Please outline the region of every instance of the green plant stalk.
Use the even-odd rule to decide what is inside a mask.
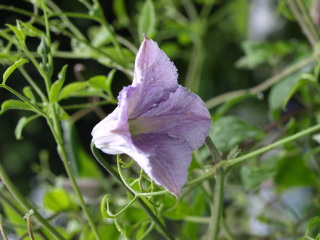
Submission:
[[[26,98],[11,88],[6,85],[2,84],[0,84],[0,88],[4,88],[9,91],[13,94],[19,98],[23,101],[30,105],[30,106],[35,109],[33,110],[36,112],[40,115],[44,116],[45,118],[46,114],[46,113],[41,110],[43,109],[41,109],[37,106],[31,102]]]
[[[64,15],[62,11],[53,1],[47,0],[47,5],[52,8],[54,14],[56,13],[58,17],[62,18],[61,19],[64,23],[71,31],[75,35],[82,39],[86,40],[85,36],[83,35],[81,31],[80,32],[76,26],[70,21],[68,17]]]
[[[101,238],[97,230],[96,226],[88,209],[84,200],[81,192],[78,186],[74,176],[72,172],[71,167],[68,162],[68,160],[65,147],[63,143],[63,139],[61,127],[54,107],[52,107],[53,115],[52,121],[48,117],[47,120],[48,124],[54,136],[56,142],[58,146],[58,152],[63,163],[69,179],[73,187],[75,193],[79,201],[81,207],[84,212],[85,215],[90,227],[92,230],[97,240],[100,240]]]
[[[76,35],[67,31],[59,25],[54,25],[52,22],[51,25],[58,29],[63,34],[68,37],[72,39],[75,39],[82,43],[84,43],[86,46],[100,54],[102,54],[113,62],[112,66],[110,67],[113,67],[121,71],[130,76],[133,76],[133,71],[132,73],[131,67],[129,68],[122,63],[115,61],[113,57],[109,54],[108,54],[104,51],[101,52],[101,49],[99,49],[91,45],[86,39],[82,37],[80,38]],[[0,4],[0,9],[4,9],[12,12],[19,13],[26,16],[33,17],[40,24],[44,25],[43,19],[40,18],[34,15],[30,12],[17,8],[11,8],[7,6],[3,5]],[[93,17],[89,15],[80,13],[70,13],[61,12],[57,13],[50,14],[50,17],[59,16],[63,15],[73,17],[77,17],[94,20],[100,23],[100,21],[97,17]],[[53,53],[55,57],[70,58],[74,59],[75,58],[87,58],[87,56],[82,56],[76,53],[58,51],[58,52]],[[30,60],[34,63],[35,63],[32,59]],[[42,72],[40,74],[43,76]],[[120,50],[121,52],[121,47]]]
[[[301,0],[296,0],[296,2],[298,6],[299,7],[306,24],[308,25],[311,32],[312,32],[315,39],[318,43],[320,37],[319,32],[317,28],[313,22],[311,18],[309,13],[307,11],[305,7],[305,6]]]
[[[91,150],[94,156],[99,163],[108,171],[110,175],[117,179],[126,189],[133,197],[135,197],[134,193],[129,189],[127,187],[122,181],[120,176],[117,171],[114,170],[111,165],[109,165],[101,155],[96,147],[95,147],[93,141],[91,144]],[[144,210],[155,224],[159,227],[167,238],[171,240],[174,240],[174,237],[172,235],[151,210],[141,197],[137,197],[137,201]]]
[[[51,85],[51,79],[53,68],[53,60],[51,48],[51,41],[50,28],[49,21],[47,13],[47,9],[46,0],[42,0],[41,3],[42,3],[44,18],[45,22],[46,38],[47,36],[48,45],[50,50],[47,56],[48,58],[48,66],[51,66],[50,71],[46,71],[46,76],[45,81],[46,79],[46,85],[48,88],[48,96],[49,96]]]
[[[301,131],[295,134],[268,145],[257,150],[234,159],[226,160],[224,160],[214,165],[211,170],[207,172],[200,177],[191,181],[190,181],[184,186],[187,187],[193,185],[208,179],[212,177],[212,174],[216,173],[220,167],[227,166],[225,167],[230,167],[246,160],[249,158],[254,157],[261,154],[269,151],[275,148],[284,144],[305,136],[312,133],[320,130],[320,124],[316,125]]]
[[[310,44],[314,47],[317,41],[315,38],[316,36],[313,35],[312,29],[309,28],[309,25],[305,20],[299,10],[296,2],[291,0],[288,0],[286,1],[291,11],[295,17],[303,32],[307,38]]]
[[[2,224],[2,216],[0,213],[0,232],[4,240],[8,240],[8,239],[4,231]]]
[[[32,87],[40,97],[42,101],[43,102],[47,102],[47,98],[46,97],[42,92],[41,90],[29,75],[24,69],[22,65],[20,68],[18,68],[21,73]]]
[[[284,70],[270,78],[266,79],[265,81],[258,85],[254,87],[247,89],[233,91],[226,93],[222,94],[207,101],[205,103],[208,109],[212,109],[220,104],[233,99],[239,97],[246,95],[255,95],[267,89],[285,77],[286,77],[304,67],[307,65],[317,61],[317,59],[315,56],[311,56],[295,64],[284,69]]]
[[[121,62],[121,64],[125,65],[125,58],[121,48],[116,38],[116,35],[112,28],[109,25],[109,24],[106,19],[103,12],[100,2],[97,0],[93,0],[93,2],[98,8],[99,6],[100,13],[101,15],[100,24],[105,27],[108,32],[109,32],[111,39],[111,41],[114,46],[116,50],[119,55]]]
[[[219,230],[221,217],[223,209],[223,203],[224,183],[224,179],[225,175],[224,171],[225,171],[222,167],[217,174],[216,176],[216,180],[214,192],[214,200],[211,212],[212,216],[209,224],[207,236],[207,239],[214,240],[218,239]]]
[[[27,211],[28,211],[32,208],[34,212],[33,214],[38,223],[41,225],[57,239],[59,240],[63,240],[65,239],[54,227],[49,224],[47,220],[40,215],[39,212],[32,207],[18,190],[11,181],[7,175],[1,163],[0,164],[0,178],[1,180],[5,185],[9,191],[19,204]]]
[[[216,177],[215,175],[216,181],[214,189],[214,199],[213,204],[211,210],[211,217],[210,222],[208,227],[207,238],[208,239],[216,240],[218,238],[220,222],[221,217],[223,209],[223,203],[224,183],[225,170],[222,166],[217,172]],[[211,154],[214,163],[223,161],[218,150],[209,136],[208,136],[205,141],[206,144]]]

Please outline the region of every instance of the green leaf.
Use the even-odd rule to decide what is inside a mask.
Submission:
[[[152,0],[146,0],[143,5],[141,13],[139,18],[138,27],[139,38],[142,39],[143,39],[143,35],[141,34],[144,34],[151,39],[155,32],[156,20],[155,9]]]
[[[83,147],[81,142],[76,128],[71,120],[65,120],[61,122],[61,124],[63,129],[64,135],[63,135],[69,161],[70,161],[70,165],[75,176],[87,178],[96,178],[102,179],[103,175],[94,158],[86,152],[84,147]],[[97,190],[99,189],[92,189],[92,192]]]
[[[274,43],[266,43],[254,42],[249,40],[242,43],[242,47],[246,55],[240,59],[236,63],[236,67],[242,68],[253,69],[262,64],[266,63],[274,67],[281,59],[283,57],[294,52],[305,52],[307,47],[306,45],[298,42],[290,42],[278,41]]]
[[[58,103],[54,103],[54,106],[56,109],[57,114],[58,112],[59,120],[65,120],[70,118],[70,117],[67,113]]]
[[[20,43],[23,43],[24,42],[26,37],[25,36],[21,31],[22,30],[20,30],[16,27],[10,24],[6,24],[6,26],[10,28],[14,33],[18,39]]]
[[[102,90],[108,92],[110,90],[107,85],[107,77],[103,75],[97,75],[93,77],[92,77],[88,80],[89,82],[89,86],[93,88]]]
[[[172,209],[165,211],[164,214],[168,219],[175,220],[183,220],[185,216],[191,215],[192,210],[190,208],[189,204],[182,200],[180,200],[178,204]]]
[[[126,9],[125,2],[124,0],[116,0],[118,1],[113,1],[113,11],[117,18],[117,24],[121,26],[122,27],[127,27],[129,25],[130,21],[130,20],[127,13]]]
[[[311,230],[315,225],[319,225],[320,223],[320,217],[318,216],[313,218],[308,222],[308,223],[306,231],[306,236],[309,236]]]
[[[219,150],[223,152],[227,152],[239,144],[249,139],[258,140],[262,139],[264,135],[263,131],[236,117],[232,116],[227,116],[219,119],[215,121],[211,128],[210,134],[209,134],[214,143]]]
[[[61,91],[59,97],[59,101],[73,96],[78,92],[81,90],[85,89],[88,85],[88,82],[74,82],[65,86]]]
[[[89,82],[89,86],[95,89],[102,90],[106,92],[112,99],[113,97],[111,86],[116,70],[114,69],[110,71],[107,77],[103,75],[98,75],[93,77],[88,80]]]
[[[23,216],[18,214],[17,212],[13,210],[12,206],[7,203],[0,198],[1,207],[3,208],[5,214],[7,219],[12,223],[12,226],[16,226],[14,225],[20,226],[24,226],[24,228],[19,227],[13,228],[15,232],[18,236],[22,236],[27,233],[27,229],[26,222],[27,221],[23,220]],[[17,201],[13,201],[13,207],[18,209],[20,212],[24,212],[24,210],[20,205],[15,202]]]
[[[34,103],[36,100],[31,87],[29,86],[27,86],[23,88],[23,92],[26,97],[32,102]]]
[[[298,90],[305,86],[310,84],[315,85],[317,84],[314,79],[310,78],[311,77],[310,74],[303,74],[303,77],[302,75],[300,80],[293,85],[288,94],[284,100],[282,108],[285,109],[289,101]],[[310,76],[308,79],[307,76]]]
[[[68,210],[74,210],[78,209],[76,204],[69,195],[64,189],[56,188],[55,188],[48,191],[44,194],[43,203],[44,207],[47,209],[52,211],[56,213],[61,211]]]
[[[19,66],[28,62],[28,60],[24,59],[20,59],[17,61],[6,70],[3,75],[3,80],[2,84],[6,84],[5,83],[8,78],[16,68],[20,67]]]
[[[318,180],[314,172],[309,169],[306,165],[301,154],[293,156],[289,153],[278,156],[277,172],[275,178],[274,178],[277,185],[280,190],[284,190],[292,187],[303,186],[317,186]]]
[[[60,92],[62,88],[65,81],[66,72],[68,65],[64,65],[62,69],[59,73],[58,76],[58,80],[53,83],[50,89],[49,98],[50,102],[53,102],[58,100]]]
[[[111,42],[112,37],[110,32],[106,27],[102,26],[91,26],[88,31],[88,36],[89,34],[90,41],[94,47],[98,48]]]
[[[289,76],[288,76],[283,79],[278,83],[273,86],[270,92],[269,97],[269,102],[270,108],[272,111],[284,108],[284,104],[285,104],[287,100],[287,96],[289,95],[293,88],[301,78],[302,73],[307,73],[311,71],[313,64],[310,64],[305,67],[294,73]]]
[[[45,34],[42,31],[28,23],[27,23],[20,21],[19,21],[23,26],[25,28],[23,32],[28,36],[33,37],[38,37],[42,35],[43,34]]]
[[[16,109],[23,110],[34,111],[33,107],[28,104],[24,102],[19,100],[15,100],[11,99],[12,100],[8,100],[2,103],[1,108],[0,115],[7,111],[7,110]]]
[[[14,133],[17,140],[21,140],[22,138],[22,131],[23,129],[26,125],[37,117],[37,115],[30,117],[24,117],[20,118],[16,126]]]
[[[255,189],[257,187],[266,180],[272,177],[276,174],[276,168],[266,168],[260,167],[260,168],[245,166],[244,165],[241,169],[241,175],[242,181],[244,185],[244,188],[246,191]]]

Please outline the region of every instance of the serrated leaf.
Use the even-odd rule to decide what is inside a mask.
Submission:
[[[66,72],[68,65],[64,65],[62,69],[59,73],[58,76],[58,80],[53,83],[50,89],[49,98],[50,102],[52,102],[56,101],[59,97],[59,95],[65,81]]]
[[[138,31],[140,39],[143,39],[143,35],[141,34],[145,34],[148,37],[152,37],[155,32],[156,20],[155,9],[152,0],[147,0],[145,1],[140,14],[138,25]]]
[[[262,139],[264,135],[263,131],[236,117],[232,116],[226,116],[216,120],[212,127],[209,135],[218,149],[223,152],[226,152],[230,150],[241,143],[249,139],[258,140]]]
[[[29,61],[25,59],[21,59],[17,61],[6,70],[3,75],[3,80],[2,84],[6,84],[5,83],[8,78],[16,68],[17,68],[23,64],[27,63]]]
[[[306,231],[306,236],[308,236],[311,230],[315,225],[319,225],[320,223],[320,217],[318,216],[313,218],[308,222],[308,225]]]
[[[88,85],[88,82],[75,82],[67,85],[61,90],[59,97],[59,101],[70,97],[81,90],[85,89]]]
[[[45,208],[52,211],[56,213],[61,211],[68,210],[73,210],[77,209],[77,205],[76,204],[69,195],[64,189],[57,188],[47,191],[44,195],[43,200],[43,204]]]
[[[38,116],[33,116],[31,117],[24,117],[20,118],[16,126],[14,133],[17,140],[21,140],[22,138],[22,131],[25,126],[30,122],[36,118]]]
[[[30,111],[34,111],[33,107],[28,104],[24,102],[19,100],[15,100],[11,99],[12,100],[8,100],[2,103],[1,108],[0,115],[4,113],[5,111],[13,109],[26,110]]]

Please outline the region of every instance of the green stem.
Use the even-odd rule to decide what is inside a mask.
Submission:
[[[305,22],[309,28],[313,35],[315,40],[318,42],[320,37],[319,32],[317,28],[313,22],[311,18],[309,13],[307,11],[304,4],[301,0],[296,0],[296,2],[298,6],[299,7]]]
[[[208,179],[212,177],[212,174],[216,173],[219,168],[223,166],[232,166],[236,164],[244,161],[248,159],[249,158],[256,156],[271,150],[275,148],[288,142],[290,142],[307,135],[319,130],[320,130],[320,124],[319,124],[312,127],[306,129],[295,134],[280,140],[276,142],[264,147],[252,152],[237,158],[228,160],[224,160],[214,165],[211,170],[207,172],[200,177],[191,181],[190,181],[184,186],[187,187],[193,185]]]
[[[196,93],[200,92],[199,91],[200,82],[201,78],[201,73],[203,65],[204,56],[203,51],[203,44],[202,44],[200,39],[195,39],[194,42],[194,46],[192,52],[191,60],[188,66],[187,74],[186,75],[185,86],[189,89]]]
[[[219,231],[220,221],[223,209],[223,202],[224,182],[224,175],[225,177],[224,171],[225,171],[222,167],[217,174],[216,176],[216,180],[214,192],[214,200],[211,213],[212,215],[208,229],[207,238],[207,239],[214,240],[218,239],[218,235]]]
[[[43,109],[41,109],[37,106],[31,102],[26,98],[11,88],[6,85],[2,84],[0,84],[0,88],[4,88],[9,91],[16,96],[26,103],[30,105],[33,109],[33,110],[39,114],[39,115],[46,116],[46,113],[41,110]]]
[[[88,209],[84,200],[81,192],[78,186],[69,164],[67,155],[63,140],[61,127],[58,119],[56,111],[54,106],[52,107],[53,115],[53,119],[52,117],[53,122],[49,119],[47,117],[47,121],[50,128],[54,136],[56,142],[58,146],[58,152],[63,163],[69,179],[73,187],[75,193],[79,201],[80,205],[93,232],[97,240],[100,240],[101,238],[97,230],[96,226]]]
[[[213,163],[220,162],[222,161],[220,154],[213,142],[211,138],[208,136],[205,140],[205,144],[206,144],[210,152],[212,157]]]
[[[0,231],[2,236],[4,240],[8,240],[8,239],[4,231],[2,224],[2,216],[0,213]]]
[[[222,165],[231,166],[246,160],[247,159],[261,154],[286,143],[289,142],[293,141],[299,138],[307,135],[313,132],[320,130],[320,124],[319,124],[312,127],[306,129],[288,137],[280,140],[265,147],[264,147],[252,152],[240,157],[234,159],[222,161]]]
[[[32,208],[34,212],[33,214],[38,223],[40,224],[57,239],[62,240],[64,240],[64,237],[52,226],[47,222],[47,220],[42,217],[37,210],[36,210],[29,204],[11,181],[7,175],[0,162],[0,178],[12,195],[21,206],[27,211],[31,210]]]
[[[101,155],[96,147],[95,147],[93,141],[91,144],[91,150],[96,159],[109,173],[112,176],[116,179],[126,188],[127,192],[131,194],[134,198],[135,197],[134,193],[129,189],[127,187],[122,181],[120,176],[117,171],[114,170],[111,165],[109,165],[106,161]],[[171,240],[175,240],[173,236],[161,222],[158,218],[151,210],[141,197],[137,197],[137,201],[144,210],[152,220],[162,231],[167,238]]]
[[[24,69],[23,67],[20,67],[19,70],[24,77],[41,98],[42,102],[47,102],[47,98],[46,97],[42,92],[41,90],[33,80],[30,76]]]
[[[110,39],[120,58],[120,63],[125,66],[125,58],[122,50],[116,38],[116,35],[114,31],[110,26],[105,17],[101,6],[98,0],[93,0],[93,3],[98,7],[100,11],[100,15],[101,15],[99,19],[101,21],[99,21],[102,26],[104,26],[110,35]]]
[[[42,2],[43,11],[45,23],[46,37],[49,50],[50,49],[47,55],[48,64],[49,68],[46,72],[45,78],[47,89],[48,96],[49,96],[51,85],[51,78],[53,70],[53,58],[51,48],[52,48],[51,43],[50,27],[49,22],[47,10],[46,0],[42,0],[41,2]]]
[[[312,32],[299,10],[297,4],[296,6],[296,2],[291,0],[287,0],[287,3],[291,11],[295,17],[303,32],[306,36],[310,44],[314,47],[317,41],[316,41],[315,37]]]
[[[218,238],[219,229],[221,216],[222,215],[223,207],[224,180],[225,172],[224,167],[220,167],[216,175],[216,181],[214,191],[214,199],[213,204],[211,210],[211,217],[208,229],[207,235],[207,239],[212,239],[214,240]],[[219,161],[220,163],[222,159],[218,150],[209,136],[208,136],[205,141],[206,144],[212,156],[213,162],[216,163],[215,159]]]
[[[206,100],[206,105],[208,109],[211,109],[222,103],[233,99],[239,97],[246,95],[255,95],[267,89],[285,77],[286,77],[304,67],[307,65],[312,63],[317,60],[317,58],[313,56],[311,56],[293,65],[286,68],[281,72],[277,74],[272,77],[267,79],[262,83],[254,87],[247,89],[234,91],[222,94],[207,101]]]

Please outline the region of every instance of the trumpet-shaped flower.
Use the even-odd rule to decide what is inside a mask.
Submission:
[[[200,97],[178,84],[178,76],[176,67],[154,41],[145,38],[138,52],[135,63],[134,77],[132,85],[123,88],[118,97],[118,107],[109,115],[94,127],[92,134],[95,146],[108,154],[119,154],[124,153],[132,157],[153,180],[177,197],[186,181],[192,156],[192,150],[198,149],[204,142],[209,133],[211,122],[210,114]]]

